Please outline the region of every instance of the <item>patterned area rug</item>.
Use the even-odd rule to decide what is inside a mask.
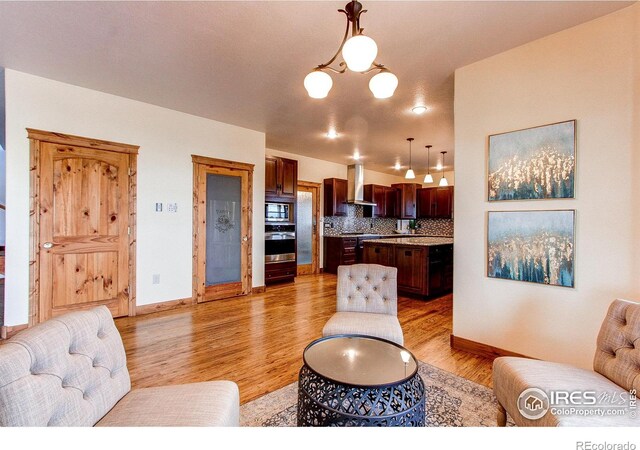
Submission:
[[[426,394],[426,427],[447,426],[451,427],[470,426],[496,426],[496,420],[497,404],[492,391],[488,388],[420,361],[419,366],[419,372],[425,384]],[[297,383],[293,383],[241,406],[240,411],[241,426],[260,427],[296,427],[297,397]],[[508,425],[513,425],[510,419]]]

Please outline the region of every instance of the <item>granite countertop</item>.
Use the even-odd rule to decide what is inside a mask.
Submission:
[[[366,240],[362,242],[366,243],[369,242],[381,245],[402,245],[425,246],[432,246],[453,244],[453,239],[445,237],[422,237],[414,235],[410,237],[401,237],[392,239],[376,240]]]
[[[393,233],[389,234],[377,233],[361,233],[359,234],[348,233],[344,234],[340,234],[331,236],[325,236],[323,237],[335,238],[362,237],[366,238],[367,237],[403,238],[431,237],[443,238],[448,239],[452,239],[452,237],[440,236],[435,236],[415,234],[406,233]]]

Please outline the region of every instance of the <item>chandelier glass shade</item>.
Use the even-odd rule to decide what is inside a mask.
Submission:
[[[369,83],[369,87],[375,98],[383,99],[392,97],[398,85],[398,78],[392,73],[384,70],[372,77]]]
[[[327,73],[320,71],[313,71],[306,76],[304,80],[304,85],[310,97],[319,99],[324,98],[327,96],[333,84],[331,77]]]
[[[361,34],[350,38],[345,42],[342,51],[342,56],[349,70],[356,72],[363,72],[370,68],[376,58],[378,49],[374,40],[364,35]]]
[[[328,71],[341,74],[348,70],[365,74],[374,71],[380,71],[369,81],[369,88],[376,98],[382,99],[392,97],[398,85],[398,78],[382,64],[376,62],[378,50],[377,45],[373,39],[363,34],[364,29],[360,27],[359,19],[362,13],[366,12],[357,0],[354,0],[338,11],[345,14],[347,18],[345,34],[338,50],[328,62],[319,65],[305,77],[304,86],[311,98],[326,98],[333,84]],[[337,67],[331,67],[340,53],[344,61],[340,62]]]

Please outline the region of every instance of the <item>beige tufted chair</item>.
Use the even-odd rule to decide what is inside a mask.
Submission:
[[[374,264],[357,264],[338,267],[337,292],[337,311],[326,324],[323,329],[323,336],[327,336],[343,334],[359,334],[378,337],[403,345],[403,333],[397,317],[397,269]]]
[[[629,395],[632,390],[640,397],[640,304],[622,300],[615,300],[610,306],[597,338],[597,347],[593,363],[594,371],[580,369],[569,365],[523,358],[503,357],[495,359],[493,367],[493,379],[494,391],[499,405],[498,416],[498,425],[504,426],[506,422],[506,412],[518,426],[640,426],[640,402],[634,408],[630,408]],[[576,414],[554,413],[553,407],[542,417],[534,420],[524,417],[518,409],[518,399],[524,390],[536,387],[548,394],[552,391],[594,391],[596,398],[609,398],[595,406],[619,405],[625,409],[624,414],[603,416]],[[625,404],[618,403],[618,399],[627,399]],[[563,403],[554,406],[565,406]]]
[[[0,426],[136,426],[233,426],[239,423],[239,392],[236,384],[229,381],[218,381],[130,390],[131,386],[123,343],[108,309],[103,306],[87,311],[69,313],[37,325],[18,334],[0,347]]]

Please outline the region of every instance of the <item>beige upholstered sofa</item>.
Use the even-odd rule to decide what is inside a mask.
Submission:
[[[48,321],[20,333],[0,347],[0,426],[237,426],[239,422],[239,392],[236,384],[229,381],[217,381],[131,390],[125,352],[121,338],[108,309],[104,306],[87,311],[70,313]]]
[[[337,293],[337,311],[326,324],[323,329],[323,336],[346,334],[358,334],[379,337],[403,345],[403,333],[397,317],[397,268],[372,264],[356,264],[347,266],[338,266]]]
[[[569,365],[523,358],[503,357],[495,359],[493,367],[493,378],[494,392],[499,404],[498,425],[505,426],[507,412],[518,426],[640,426],[640,404],[631,405],[629,395],[631,391],[640,396],[640,304],[616,299],[610,306],[599,333],[593,367],[595,371],[580,369]],[[534,419],[525,417],[518,407],[518,398],[521,402],[528,400],[521,393],[530,388],[538,388],[549,396],[553,392],[575,392],[575,400],[556,400],[555,405],[550,398],[548,406],[540,402],[540,415],[548,408],[544,416]],[[602,409],[612,411],[601,416],[594,413]],[[525,409],[527,415],[534,417],[538,414],[532,414]],[[589,397],[582,396],[589,391]]]

